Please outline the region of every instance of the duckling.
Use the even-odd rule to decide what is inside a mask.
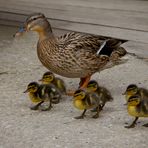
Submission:
[[[50,102],[49,103],[49,104],[48,108],[44,109],[41,110],[43,111],[50,110],[52,107],[52,103],[54,102],[53,99],[54,101],[53,97],[54,98],[59,98],[59,96],[57,97],[57,96],[55,97],[55,90],[54,85],[46,85],[44,84],[40,85],[36,82],[32,82],[28,84],[27,89],[23,92],[26,93],[28,92],[29,94],[29,96],[31,100],[33,103],[37,103],[38,104],[30,108],[33,110],[37,110],[41,104],[45,102],[46,101]]]
[[[51,84],[51,83],[55,85],[60,91],[63,95],[64,94],[66,93],[66,89],[65,84],[63,80],[57,77],[55,77],[55,76],[52,72],[48,71],[49,72],[44,73],[42,79],[38,81],[42,81],[43,84]]]
[[[138,86],[134,84],[130,84],[126,89],[126,91],[122,94],[125,95],[126,102],[128,102],[128,100],[131,96],[136,95],[140,95],[142,99],[143,98],[145,97],[148,98],[148,90],[144,88],[140,87],[138,87]]]
[[[132,123],[131,125],[125,126],[125,128],[134,128],[139,117],[148,117],[148,98],[141,98],[141,96],[139,95],[132,95],[134,96],[130,96],[128,100],[127,107],[128,112],[130,115],[135,117],[135,119]],[[146,124],[142,126],[148,127],[148,124]]]
[[[55,36],[52,31],[52,28],[50,24],[44,14],[40,13],[34,13],[29,16],[24,23],[26,31],[34,31],[38,33],[39,35],[39,39],[37,45],[37,49],[38,57],[41,62],[46,68],[55,73],[62,76],[70,78],[80,78],[81,83],[80,88],[86,88],[89,81],[91,77],[94,73],[99,72],[107,68],[110,68],[116,65],[116,61],[114,62],[110,61],[110,55],[111,55],[113,51],[117,50],[120,46],[122,44],[128,41],[124,40],[107,37],[81,33],[76,32],[72,32],[65,34],[60,37],[55,37]],[[118,65],[126,62],[128,62],[121,58],[120,57],[121,61],[117,63]]]
[[[100,99],[101,103],[101,110],[102,110],[106,103],[106,102],[114,100],[113,99],[113,97],[112,97],[110,92],[105,88],[98,85],[98,84],[95,80],[91,80],[91,82],[90,80],[87,86],[87,91],[89,92],[93,92],[97,93]]]
[[[101,107],[100,103],[100,99],[98,95],[96,93],[92,92],[86,92],[86,91],[82,89],[79,89],[75,91],[73,99],[73,103],[76,108],[80,110],[84,110],[82,114],[79,116],[74,118],[77,119],[83,119],[87,110],[87,109],[91,109],[96,108],[96,112],[98,112],[92,117],[94,118],[98,118],[99,116],[100,107]]]

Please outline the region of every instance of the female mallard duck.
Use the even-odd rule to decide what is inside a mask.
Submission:
[[[61,96],[59,92],[57,92],[55,87],[53,86],[55,85],[40,85],[36,82],[32,82],[28,84],[27,89],[23,92],[25,93],[29,92],[29,96],[30,98],[33,103],[37,103],[38,104],[30,108],[33,110],[37,110],[41,104],[45,102],[46,101],[50,102],[49,103],[49,104],[48,108],[44,109],[42,109],[43,111],[50,110],[52,107],[52,103],[58,103]]]
[[[62,94],[65,94],[66,93],[66,89],[65,84],[63,80],[57,77],[55,77],[55,76],[52,72],[48,71],[49,72],[44,73],[42,79],[38,81],[42,81],[43,84],[53,84],[59,89]]]
[[[52,32],[52,30],[50,24],[47,19],[43,14],[39,13],[30,16],[26,19],[25,26],[27,31],[34,31],[38,32],[39,36],[39,40],[37,46],[37,53],[39,58],[41,62],[46,68],[55,73],[62,76],[72,78],[79,78],[81,79],[80,84],[80,88],[86,88],[87,85],[90,79],[91,75],[98,71],[108,68],[120,63],[123,63],[123,59],[117,59],[116,62],[111,60],[110,61],[110,56],[114,51],[118,50],[119,46],[126,41],[124,40],[115,39],[99,36],[74,32],[68,33],[58,38],[56,38]]]
[[[140,87],[138,87],[138,86],[134,84],[130,84],[126,89],[126,91],[122,94],[125,95],[126,100],[128,103],[128,100],[131,96],[136,95],[140,95],[142,99],[143,98],[146,98],[144,97],[148,98],[148,90],[144,88]]]
[[[139,95],[132,95],[134,96],[130,96],[128,100],[127,107],[128,112],[130,115],[135,117],[135,119],[132,123],[132,124],[128,126],[124,126],[127,128],[131,128],[135,127],[135,125],[139,117],[148,117],[148,98],[141,98],[141,96]],[[148,124],[144,124],[146,125],[142,125],[148,127]]]
[[[92,92],[93,92],[97,93],[100,98],[101,104],[101,110],[102,110],[106,103],[106,102],[114,100],[113,99],[113,97],[112,97],[110,92],[105,88],[98,85],[98,84],[95,80],[91,80],[91,82],[90,80],[87,86],[87,91]]]
[[[91,92],[86,92],[86,91],[82,89],[77,89],[79,90],[75,91],[73,98],[73,103],[76,108],[80,110],[84,110],[82,114],[79,116],[74,118],[79,119],[83,119],[87,110],[88,109],[92,109],[96,108],[96,112],[98,112],[92,117],[94,118],[98,118],[99,116],[100,106],[101,108],[100,100],[99,96],[95,93]]]

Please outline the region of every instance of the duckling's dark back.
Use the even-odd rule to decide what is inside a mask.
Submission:
[[[105,87],[99,87],[97,91],[98,91],[98,93],[102,95],[103,98],[107,101],[112,101],[113,99],[113,98],[110,92],[109,93],[109,89],[108,91]]]
[[[99,103],[100,105],[100,98],[96,93],[90,92],[92,93],[88,93],[85,98],[86,102],[89,106],[96,105],[96,107]]]
[[[146,99],[147,98],[148,100],[148,90],[144,88],[140,87],[142,88],[139,88],[139,89],[141,96],[145,98]]]
[[[53,92],[52,88],[53,89],[55,89],[55,86],[52,84],[41,84],[37,92],[36,93],[40,98],[44,99],[46,97],[50,97],[52,91]]]
[[[145,114],[147,114],[148,117],[148,99],[144,98],[146,99],[143,98],[140,103],[141,104],[137,105],[137,110],[139,113],[142,112]]]

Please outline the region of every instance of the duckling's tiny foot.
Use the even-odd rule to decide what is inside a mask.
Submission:
[[[148,127],[148,123],[143,125],[144,127]]]
[[[33,106],[29,108],[32,110],[38,110],[38,106]]]
[[[58,104],[60,101],[60,99],[54,99],[56,98],[52,99],[52,103],[54,104]]]
[[[131,124],[133,125],[125,126],[123,127],[127,128],[134,128],[135,126],[135,124]]]
[[[76,119],[84,119],[84,116],[76,116],[78,117],[73,117]]]
[[[97,114],[91,117],[95,119],[99,117],[99,115]]]

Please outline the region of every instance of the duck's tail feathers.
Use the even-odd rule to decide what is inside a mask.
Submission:
[[[101,54],[105,55],[110,56],[113,51],[117,49],[120,45],[126,42],[127,42],[127,40],[113,39],[108,39],[104,41],[97,52],[97,55],[103,55]]]

